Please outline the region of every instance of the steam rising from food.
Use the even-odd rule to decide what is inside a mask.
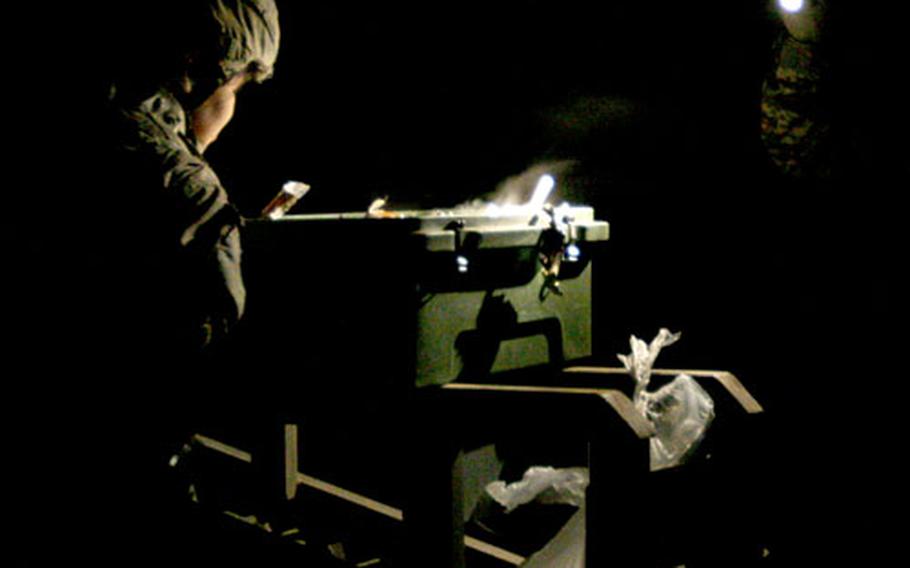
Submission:
[[[508,178],[497,187],[496,191],[482,199],[476,199],[459,205],[451,209],[435,209],[423,212],[435,215],[445,216],[468,215],[478,215],[494,217],[519,216],[533,215],[546,210],[552,215],[564,216],[563,211],[569,211],[571,206],[564,202],[556,207],[548,206],[548,202],[555,194],[558,175],[575,162],[563,161],[538,164],[518,175]],[[387,199],[381,199],[373,202],[368,209],[368,217],[398,217],[408,212],[386,210]]]
[[[484,209],[484,214],[495,217],[505,215],[532,213],[543,209],[547,200],[555,186],[555,179],[549,174],[544,174],[538,180],[531,198],[528,202],[521,204],[517,204],[499,205],[495,203],[489,203]]]
[[[454,210],[464,213],[473,213],[494,216],[524,215],[544,210],[548,200],[553,197],[559,174],[574,163],[570,161],[540,163],[515,176],[510,177],[500,184],[496,191],[485,199],[478,199],[460,205]]]

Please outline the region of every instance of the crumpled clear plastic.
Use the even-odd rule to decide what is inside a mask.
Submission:
[[[497,502],[504,507],[507,513],[521,505],[535,501],[546,504],[566,504],[579,506],[584,503],[586,488],[589,482],[589,474],[587,468],[555,468],[547,466],[532,466],[524,474],[522,480],[507,484],[503,481],[494,481],[486,486],[487,493]]]
[[[714,403],[706,391],[693,379],[686,375],[679,375],[666,385],[653,392],[647,390],[655,361],[662,348],[674,344],[680,337],[680,333],[674,333],[662,328],[649,345],[633,335],[630,339],[631,353],[627,355],[618,354],[618,358],[636,381],[633,399],[635,406],[654,426],[656,433],[650,440],[650,470],[655,471],[680,465],[686,461],[698,447],[714,417]]]

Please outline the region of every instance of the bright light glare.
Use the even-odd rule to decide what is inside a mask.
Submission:
[[[511,215],[525,215],[534,213],[543,209],[547,199],[555,186],[555,179],[550,174],[545,174],[539,178],[530,200],[526,203],[518,205],[514,204],[505,204],[501,205],[494,203],[489,203],[484,210],[485,215],[493,217],[501,217]]]
[[[528,203],[528,207],[536,210],[542,208],[554,187],[555,185],[555,180],[551,175],[545,174],[539,178],[531,199]]]
[[[558,206],[554,208],[553,212],[553,216],[558,222],[565,223],[565,219],[571,216],[572,212],[572,205],[567,202],[563,202]]]
[[[804,6],[804,0],[778,0],[780,7],[784,10],[791,13],[799,12]]]
[[[569,244],[566,249],[566,255],[568,260],[573,261],[577,261],[580,256],[581,252],[578,246],[574,244]]]
[[[495,203],[489,203],[484,210],[484,214],[491,217],[499,217],[503,214],[499,205]]]

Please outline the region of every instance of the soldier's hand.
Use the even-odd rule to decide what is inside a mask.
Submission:
[[[827,4],[826,0],[790,0],[777,0],[777,8],[782,20],[790,35],[799,41],[806,42],[818,42],[822,35]],[[801,3],[801,7],[797,11],[792,9]]]

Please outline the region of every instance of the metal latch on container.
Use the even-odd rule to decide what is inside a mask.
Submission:
[[[571,239],[572,231],[571,224],[575,220],[567,214],[560,220],[552,205],[546,205],[544,210],[550,217],[550,227],[542,231],[538,247],[544,280],[539,295],[542,301],[552,292],[557,295],[563,295],[559,281],[560,268],[564,257],[569,256],[569,260],[577,260],[578,248]]]
[[[470,263],[468,257],[465,255],[463,250],[465,237],[464,233],[465,221],[462,219],[456,219],[446,225],[445,229],[454,232],[454,248],[457,272],[464,275],[468,272]]]

